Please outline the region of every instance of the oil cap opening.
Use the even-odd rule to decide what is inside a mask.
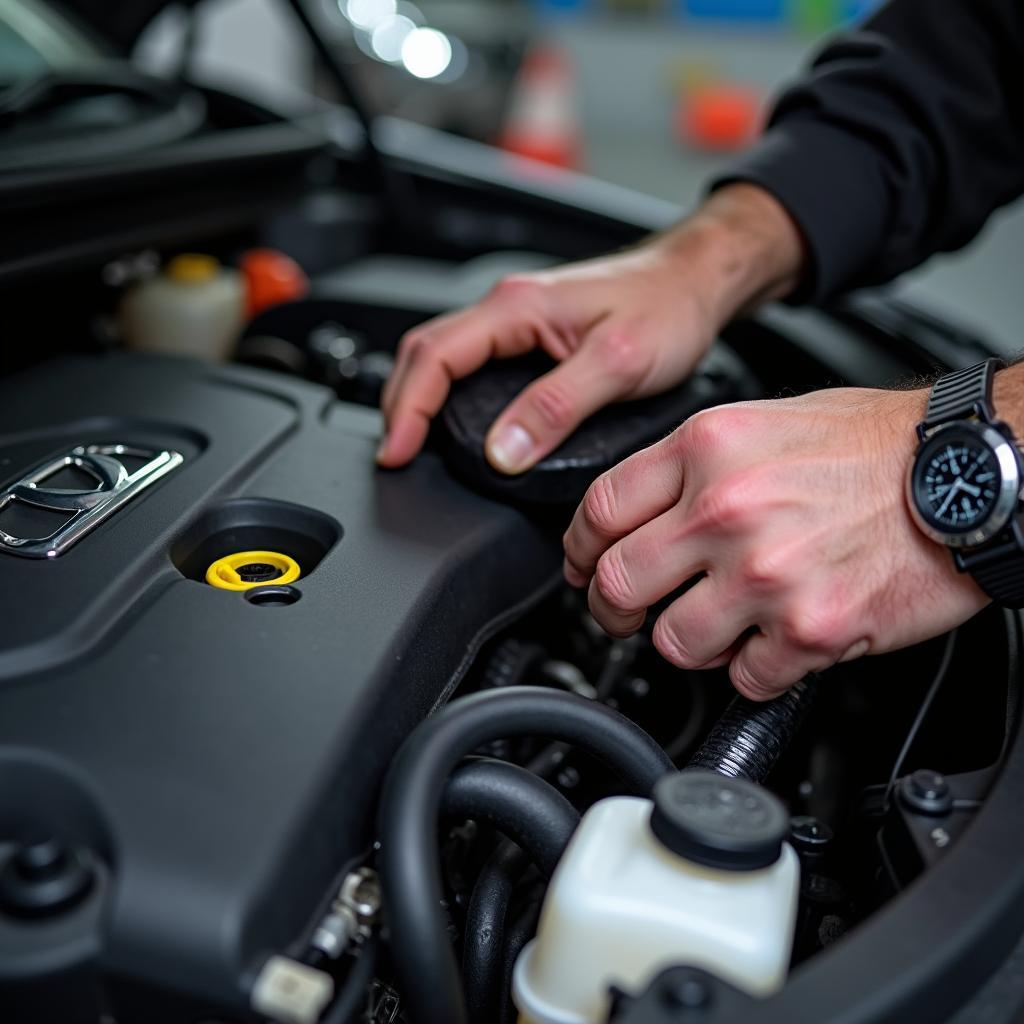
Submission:
[[[702,769],[691,769],[663,776],[654,787],[650,828],[659,842],[672,853],[702,865],[723,870],[748,871],[768,867],[777,860],[789,828],[789,818],[784,806],[774,795],[754,783]]]
[[[205,576],[206,582],[212,586],[231,591],[242,591],[269,585],[285,586],[300,578],[301,571],[297,562],[287,555],[270,551],[242,551],[218,559],[209,566]]]

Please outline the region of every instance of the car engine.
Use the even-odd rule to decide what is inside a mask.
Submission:
[[[382,126],[377,145],[393,176],[382,186],[350,120],[333,110],[291,120],[209,87],[202,94],[204,132],[122,160],[0,176],[0,280],[9,344],[0,386],[0,1020],[21,1024],[495,1024],[826,1021],[984,1021],[1022,971],[1020,617],[991,607],[954,633],[902,652],[837,666],[766,705],[736,697],[725,671],[681,672],[656,655],[647,626],[627,641],[605,636],[561,574],[561,534],[585,487],[604,469],[709,405],[836,385],[892,386],[991,354],[975,334],[889,296],[855,296],[826,311],[773,308],[731,326],[691,380],[665,397],[611,408],[515,484],[491,474],[481,456],[482,433],[507,397],[543,368],[528,360],[485,369],[454,392],[422,456],[400,472],[374,468],[380,388],[404,330],[478,298],[504,275],[616,249],[668,224],[679,210],[569,175],[535,179],[476,145],[401,123]],[[269,247],[292,256],[309,276],[307,290],[253,312],[219,358],[174,358],[134,342],[126,297],[188,253],[183,280]],[[163,305],[152,334],[181,312]]]

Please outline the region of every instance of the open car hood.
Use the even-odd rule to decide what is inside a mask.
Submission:
[[[195,6],[200,0],[123,0],[112,2],[108,0],[59,0],[54,6],[64,11],[121,52],[128,53],[146,27],[166,6]]]

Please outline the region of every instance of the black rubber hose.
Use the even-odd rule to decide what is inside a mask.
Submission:
[[[506,917],[516,882],[529,862],[526,854],[510,840],[501,840],[485,863],[473,890],[467,912],[462,969],[469,1019],[474,1024],[492,1024],[497,1017],[502,973]]]
[[[738,696],[731,702],[702,745],[690,761],[688,767],[705,768],[729,776],[762,782],[787,748],[809,711],[815,695],[815,680],[810,677],[795,684],[788,692],[773,700],[761,703]]]
[[[543,901],[539,898],[527,906],[515,921],[509,931],[503,949],[502,972],[502,980],[499,993],[500,1007],[497,1019],[498,1024],[514,1024],[517,1016],[511,995],[515,965],[524,948],[537,931]]]
[[[487,822],[525,851],[546,878],[550,878],[580,820],[580,814],[557,789],[520,766],[497,760],[477,759],[458,768],[446,782],[440,811],[444,817],[476,818]]]
[[[348,975],[343,982],[340,993],[321,1019],[320,1024],[355,1024],[356,1014],[365,1009],[369,1000],[369,994],[375,971],[379,949],[379,939],[375,933],[364,944]]]
[[[632,790],[647,797],[657,779],[674,768],[671,761],[651,737],[617,711],[574,695],[535,687],[518,687],[508,690],[479,693],[457,700],[416,728],[403,745],[386,779],[380,810],[380,866],[385,912],[390,925],[391,943],[399,984],[413,1024],[466,1024],[466,1010],[458,969],[440,907],[444,895],[436,847],[436,829],[445,781],[461,759],[485,743],[501,737],[541,736],[570,742],[612,767]]]

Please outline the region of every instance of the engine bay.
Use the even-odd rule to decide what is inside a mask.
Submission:
[[[516,970],[530,942],[553,953],[549,974],[564,975],[547,906],[580,856],[574,835],[605,838],[589,815],[608,801],[645,801],[660,776],[715,773],[717,800],[759,800],[784,822],[773,856],[792,858],[785,907],[760,934],[781,965],[778,980],[757,993],[703,955],[727,911],[694,914],[697,953],[664,957],[635,984],[594,968],[602,1022],[749,1021],[937,1019],[970,998],[1014,944],[1024,892],[1018,830],[1005,825],[1024,792],[1024,756],[1019,743],[1020,619],[992,607],[954,633],[906,651],[838,666],[767,706],[736,698],[724,671],[681,672],[657,656],[647,627],[628,641],[605,636],[561,576],[561,532],[588,480],[707,405],[844,384],[882,387],[977,358],[981,341],[892,299],[860,296],[828,311],[775,308],[732,326],[694,380],[661,402],[619,407],[540,468],[526,487],[502,490],[481,468],[479,446],[493,402],[535,368],[509,366],[456,394],[424,455],[400,472],[373,468],[381,421],[375,405],[403,330],[479,297],[503,275],[616,248],[659,226],[667,210],[580,182],[522,182],[472,147],[398,126],[386,143],[415,192],[421,224],[392,216],[335,134],[316,139],[288,124],[286,144],[230,199],[230,152],[183,219],[188,193],[152,160],[144,175],[164,205],[129,190],[106,224],[67,180],[65,224],[29,231],[40,198],[8,198],[22,254],[0,253],[0,286],[14,323],[35,323],[34,340],[15,349],[0,389],[0,1014],[18,1024],[176,1024],[180,1022],[515,1021]],[[126,351],[117,312],[124,291],[182,252],[212,254],[227,267],[253,246],[277,246],[309,273],[309,293],[251,316],[224,363]],[[627,923],[641,933],[657,894],[631,919],[592,918],[611,944]],[[90,181],[85,197],[117,190],[111,177]],[[738,920],[757,932],[750,903],[738,902]],[[233,105],[212,93],[207,99],[230,121]]]

